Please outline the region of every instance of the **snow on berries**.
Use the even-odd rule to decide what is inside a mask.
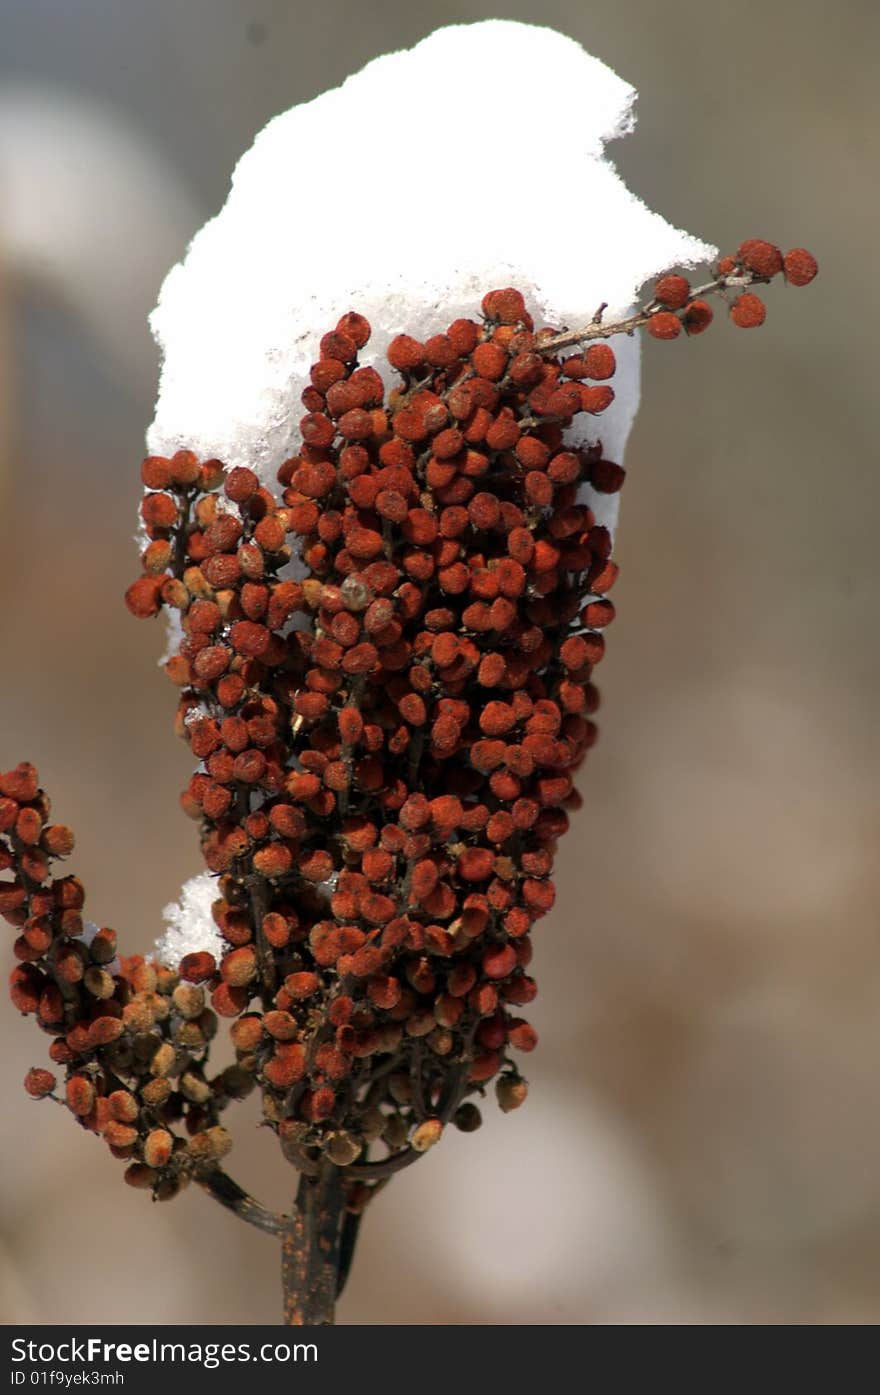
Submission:
[[[628,320],[606,324],[601,310],[581,329],[536,328],[520,289],[489,290],[474,317],[459,317],[420,338],[403,329],[388,341],[386,372],[362,361],[372,329],[355,308],[322,337],[302,395],[298,450],[279,466],[277,493],[247,466],[200,458],[189,448],[142,462],[143,571],[125,595],[134,616],[176,615],[179,639],[164,668],[180,694],[175,727],[198,763],[179,803],[198,826],[206,870],[185,886],[155,961],[118,957],[115,933],[84,920],[85,892],[76,877],[52,869],[74,849],[71,830],[54,822],[34,767],[25,762],[0,777],[1,914],[16,928],[11,1001],[52,1037],[48,1055],[65,1078],[34,1066],[24,1081],[32,1098],[55,1097],[127,1165],[126,1180],[167,1200],[191,1180],[213,1180],[233,1140],[221,1120],[230,1104],[256,1088],[286,1158],[308,1172],[325,1161],[345,1170],[349,1209],[361,1210],[375,1185],[439,1141],[447,1123],[472,1132],[490,1082],[504,1112],[520,1106],[528,1093],[520,1062],[538,1043],[522,1011],[535,999],[531,934],[555,903],[554,854],[579,798],[573,781],[596,736],[594,676],[614,614],[612,539],[593,506],[622,489],[626,471],[602,452],[602,414],[613,404],[617,355],[606,339],[643,327],[657,340],[701,333],[713,321],[708,296],[725,297],[735,326],[758,327],[766,308],[752,288],[778,276],[805,286],[817,271],[813,256],[753,238],[719,261],[705,286],[667,273]],[[215,1073],[210,1045],[225,1018],[237,1058]]]

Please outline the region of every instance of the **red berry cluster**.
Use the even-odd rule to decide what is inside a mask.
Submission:
[[[760,324],[764,305],[745,287],[783,272],[790,284],[807,285],[817,270],[811,254],[751,239],[696,292],[682,275],[664,275],[639,313],[612,327],[597,315],[586,331],[536,330],[516,289],[486,294],[482,321],[459,319],[423,342],[399,333],[387,353],[400,382],[389,393],[376,369],[358,365],[371,326],[353,311],[324,336],[304,394],[300,452],[279,468],[280,500],[247,468],[200,460],[189,450],[143,461],[144,572],[125,595],[135,616],[178,611],[183,641],[165,667],[181,693],[176,726],[200,763],[181,799],[185,812],[199,822],[205,861],[218,880],[213,913],[225,947],[219,963],[205,950],[171,966],[117,959],[114,933],[83,925],[83,887],[74,877],[51,878],[50,859],[72,850],[70,830],[48,823],[49,804],[28,764],[0,778],[0,871],[0,911],[19,931],[11,997],[53,1037],[50,1056],[67,1071],[66,1105],[128,1162],[127,1180],[169,1197],[191,1176],[204,1180],[231,1145],[219,1113],[257,1083],[286,1156],[308,1175],[328,1163],[346,1168],[348,1208],[358,1211],[376,1182],[434,1144],[448,1121],[467,1131],[481,1122],[473,1100],[493,1078],[503,1110],[521,1105],[527,1088],[510,1053],[533,1050],[537,1034],[519,1013],[534,998],[530,930],[554,903],[553,856],[576,800],[572,777],[595,738],[593,669],[603,656],[603,631],[613,618],[611,539],[584,501],[584,485],[606,494],[622,487],[624,470],[566,436],[576,416],[602,413],[613,399],[614,352],[600,339],[644,326],[657,338],[699,333],[713,318],[704,294],[740,290],[730,312],[737,325]],[[218,1015],[229,1019],[238,1063],[211,1077],[206,1062]],[[55,1076],[35,1068],[25,1082],[32,1096],[55,1094]],[[294,552],[306,577],[290,575]]]
[[[193,1173],[214,1165],[232,1144],[228,1133],[216,1122],[222,1105],[252,1088],[253,1080],[235,1066],[209,1082],[203,1071],[209,1041],[216,1031],[216,1015],[206,1006],[204,990],[138,958],[118,960],[115,932],[83,921],[84,889],[76,876],[52,876],[51,863],[73,851],[74,838],[67,826],[49,823],[50,807],[33,766],[25,763],[0,776],[0,870],[14,872],[13,880],[0,882],[0,914],[19,931],[13,950],[18,963],[10,978],[10,996],[18,1011],[31,1015],[52,1039],[48,1052],[53,1063],[67,1072],[63,1101],[84,1127],[102,1136],[115,1157],[131,1161],[125,1178],[134,1185],[151,1187],[163,1199],[174,1195]],[[25,1077],[25,1089],[34,1098],[55,1097],[58,1081],[51,1071],[35,1067]],[[172,1126],[183,1119],[189,1138],[174,1137]]]
[[[736,254],[722,258],[715,269],[720,289],[728,278],[747,284],[768,282],[781,272],[789,285],[804,286],[814,280],[819,266],[811,253],[799,247],[784,254],[774,245],[762,239],[749,239],[741,244]],[[694,297],[688,279],[679,274],[670,274],[661,278],[654,287],[654,298],[645,317],[647,332],[657,339],[675,339],[683,330],[690,335],[702,332],[713,320],[713,311],[705,299]],[[729,318],[739,328],[760,327],[766,316],[766,308],[761,298],[745,288],[729,303]]]
[[[609,535],[578,497],[583,483],[614,492],[624,473],[595,450],[567,446],[565,430],[580,412],[600,413],[613,400],[614,354],[604,343],[561,361],[542,350],[519,292],[505,289],[485,296],[483,323],[460,319],[423,343],[399,334],[387,354],[402,383],[387,396],[380,374],[357,363],[371,328],[351,312],[324,339],[304,398],[300,453],[280,467],[281,504],[243,467],[225,474],[222,496],[204,489],[214,463],[201,466],[188,454],[145,461],[145,574],[128,593],[135,614],[153,614],[162,603],[180,608],[185,639],[167,671],[184,688],[178,725],[201,764],[183,797],[185,810],[201,821],[205,860],[219,876],[215,918],[229,949],[218,966],[183,964],[182,973],[210,981],[214,1011],[237,1019],[231,1030],[241,1063],[263,1086],[268,1116],[292,1147],[326,1149],[334,1161],[353,1164],[380,1135],[392,1151],[425,1148],[448,1118],[473,1128],[476,1116],[461,1100],[496,1075],[502,1105],[519,1105],[526,1090],[508,1052],[532,1050],[537,1036],[518,1013],[534,997],[529,930],[553,906],[552,860],[573,796],[572,774],[595,738],[593,673],[614,608],[606,596],[616,576]],[[292,536],[309,572],[303,583],[281,577]]]

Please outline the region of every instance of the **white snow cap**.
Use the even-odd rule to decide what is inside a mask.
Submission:
[[[602,152],[605,142],[632,130],[635,90],[573,40],[548,28],[508,21],[491,20],[439,29],[411,49],[378,58],[338,87],[271,120],[234,172],[227,204],[194,238],[184,262],[169,273],[150,323],[165,357],[149,452],[166,455],[181,447],[253,469],[273,489],[276,469],[295,450],[301,398],[321,337],[350,308],[367,316],[374,333],[360,359],[383,370],[384,349],[399,331],[427,338],[460,316],[477,318],[485,291],[510,284],[522,290],[539,324],[584,325],[603,300],[615,316],[629,309],[642,282],[674,265],[688,266],[713,258],[717,250],[672,227],[629,192]],[[638,339],[616,338],[615,403],[602,417],[575,419],[581,441],[602,439],[606,456],[619,462],[638,403]],[[616,496],[600,499],[602,521],[614,524]]]
[[[182,887],[179,902],[169,904],[164,908],[163,917],[167,926],[165,934],[156,942],[157,958],[174,969],[184,956],[191,953],[208,951],[219,962],[224,952],[224,943],[212,916],[211,907],[220,894],[217,877],[209,872],[203,872],[189,879]]]

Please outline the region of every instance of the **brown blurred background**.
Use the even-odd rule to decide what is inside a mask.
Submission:
[[[451,1139],[376,1200],[340,1315],[343,1322],[870,1322],[880,1320],[880,963],[876,792],[878,662],[876,276],[880,9],[873,0],[692,0],[475,4],[193,0],[124,7],[109,0],[0,0],[0,654],[0,766],[33,758],[63,820],[74,823],[92,918],[119,928],[127,950],[147,950],[161,927],[161,909],[198,865],[195,831],[175,807],[190,761],[170,730],[175,695],[156,666],[161,634],[126,615],[120,596],[138,567],[132,542],[143,431],[152,414],[157,366],[145,323],[163,274],[197,226],[223,203],[231,167],[269,116],[340,81],[380,51],[408,45],[441,23],[497,15],[549,23],[578,39],[640,89],[638,130],[611,151],[629,185],[669,219],[729,251],[746,235],[810,246],[823,266],[819,282],[803,292],[773,287],[767,325],[749,335],[720,322],[705,339],[645,347],[643,405],[630,445],[618,554],[624,568],[602,681],[602,738],[584,774],[585,805],[560,853],[560,899],[537,939],[539,1052],[529,1061],[528,1107],[505,1119],[490,1105],[480,1134]],[[8,1007],[0,1013],[4,1090],[0,1170],[0,1319],[17,1321],[274,1321],[279,1311],[275,1245],[192,1191],[166,1207],[122,1186],[120,1165],[57,1109],[26,1100],[19,1081],[46,1054],[42,1036]],[[243,1106],[233,1172],[281,1207],[291,1182],[253,1107]],[[535,74],[543,110],[553,112],[549,75]]]

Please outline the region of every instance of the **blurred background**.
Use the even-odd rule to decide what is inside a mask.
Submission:
[[[146,951],[161,928],[161,909],[198,866],[195,829],[176,809],[191,761],[170,730],[175,694],[157,667],[162,634],[126,614],[121,595],[138,570],[133,535],[143,432],[152,415],[158,365],[145,322],[164,274],[198,226],[224,202],[231,169],[268,117],[337,83],[379,52],[409,45],[441,23],[497,16],[549,23],[579,40],[639,89],[637,132],[610,151],[627,182],[653,209],[727,251],[748,235],[813,249],[823,273],[809,290],[771,289],[767,325],[750,335],[719,322],[705,339],[645,347],[643,405],[631,440],[617,555],[624,567],[602,683],[601,738],[583,777],[584,805],[560,854],[558,903],[537,937],[539,1051],[528,1062],[529,1104],[506,1119],[490,1104],[480,1133],[450,1139],[376,1199],[339,1317],[346,1323],[873,1323],[880,1319],[880,860],[877,855],[878,503],[875,325],[880,9],[873,0],[664,0],[509,0],[501,7],[461,1],[194,0],[121,6],[110,0],[0,0],[0,767],[34,759],[62,820],[74,824],[91,917],[120,930],[127,951]],[[0,1158],[0,1320],[261,1323],[279,1315],[276,1246],[192,1190],[167,1207],[123,1186],[120,1165],[52,1106],[29,1102],[19,1084],[28,1066],[46,1064],[44,1038],[9,1008],[0,1012],[4,1105]],[[249,1101],[237,1132],[234,1174],[268,1201],[283,1207],[291,1179]],[[535,73],[535,93],[552,114],[551,75]]]

